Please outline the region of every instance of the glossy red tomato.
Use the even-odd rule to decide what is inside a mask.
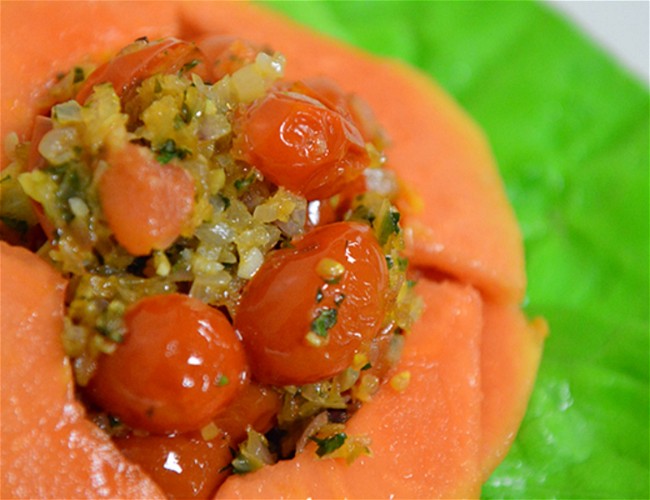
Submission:
[[[364,140],[383,147],[386,140],[382,131],[372,110],[368,104],[355,94],[344,92],[332,79],[321,77],[313,77],[295,82],[286,89],[298,92],[318,100],[330,108],[336,110],[355,124]]]
[[[204,440],[199,432],[172,436],[158,436],[154,435],[144,436],[131,435],[127,437],[114,438],[114,442],[126,458],[139,465],[157,484],[169,498],[179,499],[198,498],[211,498],[215,490],[227,477],[229,473],[221,470],[233,460],[230,450],[231,443],[224,435],[220,435],[209,441]]]
[[[200,429],[237,396],[246,377],[245,355],[240,342],[227,318],[219,311],[194,298],[179,294],[147,296],[127,310],[124,318],[127,330],[124,341],[113,354],[100,356],[96,373],[89,386],[91,397],[103,408],[133,427],[159,433]]]
[[[152,435],[144,436],[132,435],[114,438],[115,443],[127,459],[141,466],[163,490],[169,498],[211,498],[216,488],[227,478],[229,471],[222,471],[232,460],[231,448],[236,449],[238,444],[246,438],[249,426],[262,434],[270,430],[281,407],[281,400],[279,394],[271,388],[263,387],[253,383],[246,383],[233,402],[213,419],[218,434],[207,441],[197,432],[165,436]]]
[[[210,73],[204,62],[205,57],[194,43],[182,41],[175,38],[166,38],[159,41],[149,42],[141,41],[141,49],[134,45],[134,50],[127,50],[109,61],[92,72],[77,94],[76,99],[83,104],[92,92],[94,86],[106,82],[112,83],[117,95],[122,97],[145,79],[157,73],[171,73],[181,71],[193,72],[205,79],[210,79]]]
[[[251,382],[246,384],[235,400],[223,411],[218,414],[213,420],[214,424],[221,430],[228,435],[232,443],[237,444],[245,439],[249,427],[263,434],[270,430],[276,421],[276,417],[282,406],[281,398],[278,392],[271,388]]]
[[[243,340],[254,377],[262,383],[280,385],[309,383],[333,376],[351,364],[353,357],[364,341],[369,341],[378,333],[384,319],[386,305],[385,298],[388,287],[388,270],[384,255],[369,227],[360,223],[339,222],[312,230],[290,248],[279,250],[270,255],[245,289],[235,319],[235,328]]]
[[[274,91],[252,105],[240,119],[233,152],[257,168],[271,181],[311,200],[328,198],[338,193],[345,186],[358,177],[369,164],[370,160],[361,134],[352,122],[339,112],[324,105],[319,101],[297,93]]]

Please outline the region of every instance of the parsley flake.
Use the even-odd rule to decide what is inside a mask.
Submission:
[[[85,79],[85,76],[83,68],[79,67],[75,67],[73,71],[73,84],[75,84],[81,82]]]
[[[326,337],[330,329],[337,323],[338,310],[329,308],[323,308],[319,313],[317,317],[312,321],[311,326],[311,331],[321,337]]]
[[[169,163],[172,159],[177,158],[182,160],[187,156],[189,152],[182,148],[178,148],[174,140],[172,139],[167,139],[157,151],[157,159],[159,163],[164,164]]]
[[[392,209],[390,209],[382,219],[378,237],[379,243],[383,246],[387,242],[389,237],[393,234],[398,234],[400,231],[399,224],[400,217],[400,213]]]
[[[347,436],[344,432],[340,432],[332,436],[322,439],[312,436],[309,439],[315,442],[318,446],[316,452],[319,457],[322,457],[336,450],[342,446],[347,438]]]

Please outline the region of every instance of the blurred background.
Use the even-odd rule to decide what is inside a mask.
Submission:
[[[598,1],[584,0],[561,1],[557,0],[551,0],[546,2],[551,7],[573,22],[599,45],[619,60],[625,67],[648,83],[650,79],[650,41],[649,37],[650,11],[650,2],[646,0],[627,1],[605,0]]]

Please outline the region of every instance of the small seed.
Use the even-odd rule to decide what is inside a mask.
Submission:
[[[335,280],[339,278],[345,273],[345,269],[344,265],[337,261],[333,259],[329,258],[323,258],[318,262],[316,269],[316,273],[322,278],[326,281],[331,281]]]

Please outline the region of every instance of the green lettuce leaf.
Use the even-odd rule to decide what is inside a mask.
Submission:
[[[308,25],[380,55],[398,57],[426,71],[441,83],[483,127],[491,142],[524,233],[529,281],[527,308],[531,314],[544,314],[552,329],[529,410],[511,453],[482,489],[484,498],[649,498],[649,274],[649,98],[647,89],[562,19],[539,4],[524,2],[271,2],[271,6]]]

